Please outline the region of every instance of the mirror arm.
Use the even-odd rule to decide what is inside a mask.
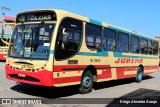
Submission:
[[[9,42],[6,41],[1,38],[1,41],[5,44],[9,46]]]

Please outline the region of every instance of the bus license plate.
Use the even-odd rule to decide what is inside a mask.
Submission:
[[[21,73],[17,75],[20,77],[26,77],[26,75]]]

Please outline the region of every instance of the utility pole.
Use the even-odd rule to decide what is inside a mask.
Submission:
[[[5,18],[5,12],[2,12],[2,34],[1,32],[2,36],[3,39],[4,35],[4,28],[3,27],[5,26],[3,26]],[[10,11],[12,9],[2,6],[0,6],[0,9],[7,11]]]

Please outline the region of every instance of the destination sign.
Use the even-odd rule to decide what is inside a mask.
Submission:
[[[55,12],[51,11],[47,12],[49,11],[45,12],[47,11],[43,12],[35,12],[29,13],[19,14],[16,19],[16,22],[26,22],[41,21],[56,21],[57,20]]]

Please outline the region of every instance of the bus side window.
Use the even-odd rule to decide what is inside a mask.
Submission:
[[[103,32],[103,50],[108,51],[115,51],[116,47],[115,49],[116,46],[116,42],[115,44],[116,38],[116,31],[105,28]]]
[[[131,35],[130,38],[130,52],[133,53],[137,53],[138,55],[139,51],[139,38],[135,36]]]
[[[157,42],[153,42],[153,55],[158,55],[158,43]]]
[[[141,38],[140,43],[140,52],[143,54],[148,54],[148,41],[145,39]]]
[[[122,52],[129,52],[129,35],[124,33],[118,33],[117,40],[117,51]]]
[[[101,36],[102,38],[101,33],[101,27],[96,25],[90,24],[86,24],[86,45],[89,49],[93,49],[96,50],[101,51],[101,45],[102,39]]]
[[[153,51],[152,53],[153,50],[153,46],[152,48],[153,44],[153,43],[150,39],[148,42],[148,49],[149,55],[152,55]]]

